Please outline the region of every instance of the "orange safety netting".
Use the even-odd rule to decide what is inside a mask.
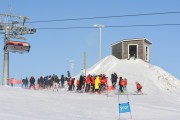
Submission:
[[[11,78],[9,82],[11,83],[9,84],[22,84],[22,81],[21,80],[17,80],[13,78]]]
[[[109,86],[108,85],[107,90],[115,90],[113,86]]]
[[[107,86],[106,94],[108,98],[108,96],[110,91],[113,91],[114,95],[115,93],[115,88],[112,86]]]

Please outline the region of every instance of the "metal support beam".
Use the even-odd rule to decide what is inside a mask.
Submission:
[[[4,50],[4,54],[3,69],[3,83],[1,84],[5,85],[9,85],[9,50],[8,52],[5,48]],[[9,35],[9,27],[6,27],[5,29],[5,33],[4,44],[6,44],[7,40],[8,42],[9,37],[8,33]]]
[[[5,85],[9,85],[9,52],[5,50],[4,51],[4,57],[3,70],[3,83],[1,84]]]

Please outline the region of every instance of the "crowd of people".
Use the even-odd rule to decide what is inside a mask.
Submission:
[[[57,75],[53,74],[54,75],[50,75],[43,77],[45,76],[40,76],[37,80],[37,84],[34,76],[31,76],[29,80],[28,80],[27,76],[25,79],[22,79],[22,87],[27,89],[27,88],[31,89],[32,88],[36,90],[37,89],[52,89],[53,87],[53,90],[59,90],[58,88],[62,87],[63,88],[66,80],[67,82],[68,80],[68,78],[67,77],[63,77],[65,76],[63,75],[62,74],[60,79]]]
[[[76,89],[77,87],[76,91],[79,92],[90,92],[95,93],[93,92],[98,93],[99,93],[99,94],[105,90],[108,85],[108,81],[107,83],[108,77],[107,79],[106,75],[102,74],[98,75],[89,75],[91,74],[87,75],[87,77],[86,77],[82,75],[80,76],[79,80],[76,80]]]
[[[59,89],[63,88],[67,88],[68,91],[73,91],[83,93],[81,92],[91,93],[95,93],[100,94],[108,89],[108,78],[105,74],[95,75],[90,75],[90,74],[86,76],[84,75],[80,75],[79,79],[72,78],[71,76],[66,77],[63,75],[61,75],[60,79],[58,76],[53,74],[54,75],[44,76],[40,76],[37,80],[37,84],[34,76],[31,76],[29,80],[28,80],[27,76],[25,79],[22,79],[22,87],[25,88],[29,88],[29,89],[33,88],[34,90],[39,89],[51,89],[54,91],[59,91]],[[115,73],[112,73],[110,78],[112,85],[113,89],[119,89],[120,93],[122,94],[126,94],[127,80],[126,78],[118,77],[119,76]],[[141,92],[142,87],[140,83],[136,82],[137,94],[142,94],[142,90]],[[120,87],[118,88],[117,87],[117,86]],[[118,83],[118,85],[116,84]],[[66,86],[68,87],[65,87]]]

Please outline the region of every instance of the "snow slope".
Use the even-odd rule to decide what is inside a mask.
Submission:
[[[180,80],[178,80],[170,74],[159,67],[156,66],[149,63],[147,63],[140,59],[120,60],[115,57],[111,55],[103,59],[93,66],[87,70],[87,74],[106,74],[110,80],[110,75],[115,72],[118,74],[118,77],[122,76],[120,77],[127,78],[128,80],[128,90],[130,91],[134,91],[135,89],[135,82],[137,81],[141,83],[144,86],[143,89],[144,92],[150,94],[154,94],[158,92],[163,92],[171,94],[175,92],[180,89]]]
[[[119,116],[118,115],[118,96],[113,94],[113,92],[110,93],[109,97],[103,94],[99,95],[95,94],[83,93],[79,93],[69,92],[65,89],[62,89],[58,92],[54,92],[51,90],[27,90],[19,88],[13,88],[4,86],[0,86],[0,120],[117,120]],[[120,60],[112,56],[108,56],[87,70],[87,74],[98,74],[103,73],[108,76],[115,71],[118,75],[128,79],[128,86],[127,88],[129,92],[133,92],[136,90],[135,85],[135,81],[139,81],[143,87],[142,91],[148,95],[129,95],[130,104],[132,113],[133,120],[180,120],[180,81],[175,78],[171,75],[162,69],[156,66],[149,64],[138,59],[136,60]],[[121,118],[125,120],[130,118],[130,114],[128,113],[121,114]],[[126,102],[127,100],[125,95],[120,95],[120,102]]]

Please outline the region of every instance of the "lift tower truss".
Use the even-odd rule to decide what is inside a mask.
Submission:
[[[31,46],[27,43],[27,44],[22,44],[25,42],[18,42],[10,40],[11,39],[18,39],[25,40],[25,36],[24,38],[23,35],[28,34],[34,34],[36,31],[36,29],[32,28],[27,28],[25,22],[26,24],[26,20],[29,20],[29,18],[24,16],[18,16],[10,14],[0,14],[0,34],[4,34],[4,53],[3,70],[3,80],[2,84],[5,85],[9,85],[9,52],[18,52],[22,53],[25,52],[24,47],[26,47],[26,51],[30,52],[29,51],[28,49],[27,51],[27,47],[31,48],[29,47]],[[26,45],[26,46],[22,46],[25,45]],[[20,46],[22,47],[19,47]]]

